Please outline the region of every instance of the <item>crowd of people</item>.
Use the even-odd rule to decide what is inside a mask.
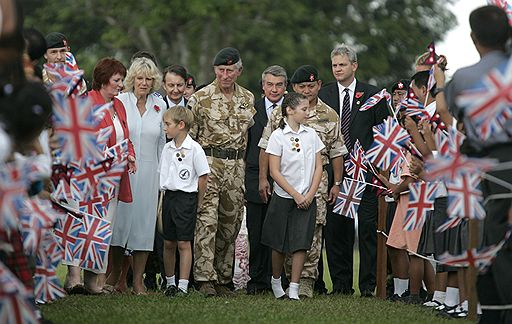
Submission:
[[[382,99],[369,110],[360,108],[381,89],[357,79],[358,61],[355,49],[345,44],[337,45],[330,54],[334,82],[324,85],[314,65],[299,66],[289,78],[286,69],[275,64],[268,67],[261,73],[261,93],[253,94],[236,82],[243,71],[242,54],[232,46],[221,49],[213,59],[214,81],[197,88],[193,77],[182,65],[172,65],[161,70],[151,52],[143,51],[134,54],[128,67],[113,57],[100,58],[92,72],[92,82],[79,81],[72,95],[86,98],[98,106],[108,104],[96,130],[111,129],[105,144],[109,148],[127,142],[126,164],[120,176],[120,181],[103,217],[110,225],[112,233],[104,266],[94,270],[75,259],[64,261],[68,268],[64,288],[68,294],[103,294],[128,293],[145,296],[152,289],[170,297],[187,295],[191,286],[206,296],[234,297],[233,277],[236,237],[246,216],[249,245],[249,280],[245,291],[251,295],[271,293],[278,299],[300,300],[327,293],[323,266],[327,264],[332,284],[330,295],[353,295],[357,287],[362,297],[374,297],[376,283],[378,197],[384,195],[387,203],[387,244],[389,259],[388,300],[433,307],[444,317],[465,318],[468,312],[467,267],[431,263],[447,251],[456,256],[468,249],[468,215],[446,231],[435,231],[450,218],[449,185],[439,179],[431,179],[425,164],[443,153],[436,133],[465,135],[464,144],[452,143],[456,151],[471,157],[491,157],[503,163],[511,160],[510,116],[502,128],[484,142],[457,98],[489,72],[508,61],[511,30],[506,13],[496,6],[484,6],[470,13],[471,37],[481,58],[478,64],[456,71],[449,83],[444,80],[449,58],[429,52],[418,55],[413,76],[405,76],[390,87],[391,104]],[[77,210],[83,203],[75,197],[55,200],[55,183],[48,180],[61,161],[51,122],[52,103],[47,92],[58,79],[51,67],[69,64],[71,48],[66,35],[54,31],[44,36],[35,29],[25,29],[20,40],[11,35],[2,20],[2,45],[23,53],[17,65],[2,53],[2,104],[0,112],[4,127],[0,133],[1,161],[10,161],[35,155],[46,168],[47,180],[34,182],[31,194]],[[373,147],[375,127],[393,117],[411,138],[411,146],[401,151],[403,157],[395,168],[364,173],[364,177],[351,179],[365,184],[357,210],[357,221],[333,209],[347,179],[347,163],[358,149],[367,152]],[[512,301],[512,278],[507,271],[512,261],[511,241],[505,242],[489,269],[477,278],[478,297],[481,305],[507,305]],[[479,229],[479,245],[486,247],[503,241],[512,221],[510,195],[485,201],[486,216]],[[435,201],[424,222],[411,230],[403,226],[408,218],[409,194],[415,185],[436,183]],[[26,253],[17,249],[3,251],[0,258],[23,283],[30,286],[30,270],[19,271],[19,256]],[[481,307],[481,323],[512,323],[511,311]],[[424,105],[423,119],[398,108],[412,96]],[[484,197],[510,192],[510,188],[485,179],[481,183]],[[19,244],[24,239],[15,231],[0,230],[2,246]],[[354,242],[357,235],[360,262],[357,285],[353,285]],[[500,168],[488,173],[510,185],[512,171]],[[41,70],[37,62],[44,57],[46,64]]]

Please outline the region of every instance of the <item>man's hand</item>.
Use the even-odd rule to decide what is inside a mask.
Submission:
[[[333,185],[330,190],[328,199],[328,203],[332,205],[333,204],[335,203],[340,191],[340,186],[338,185]]]

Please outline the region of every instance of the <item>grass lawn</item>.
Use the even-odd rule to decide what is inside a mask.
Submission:
[[[358,292],[353,296],[318,296],[298,302],[275,300],[271,294],[258,296],[249,296],[240,291],[236,298],[205,298],[197,292],[193,291],[187,296],[170,299],[159,293],[154,293],[147,296],[120,295],[98,296],[70,296],[41,307],[45,317],[55,323],[90,323],[94,324],[107,323],[244,323],[250,322],[273,323],[370,323],[447,323],[452,322],[435,316],[433,312],[423,307],[359,297]],[[358,254],[354,254],[355,275],[358,270]],[[59,273],[62,280],[65,274],[65,267],[60,267]],[[330,290],[331,283],[327,280],[327,284]],[[461,320],[457,323],[469,323]]]

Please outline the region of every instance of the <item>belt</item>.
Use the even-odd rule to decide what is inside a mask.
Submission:
[[[228,149],[212,148],[204,148],[205,154],[212,157],[223,159],[229,159],[234,160],[241,159],[245,157],[245,150]]]

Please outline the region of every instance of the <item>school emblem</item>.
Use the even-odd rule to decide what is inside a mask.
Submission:
[[[188,180],[190,177],[190,171],[186,169],[183,169],[179,171],[179,176],[181,180]]]

